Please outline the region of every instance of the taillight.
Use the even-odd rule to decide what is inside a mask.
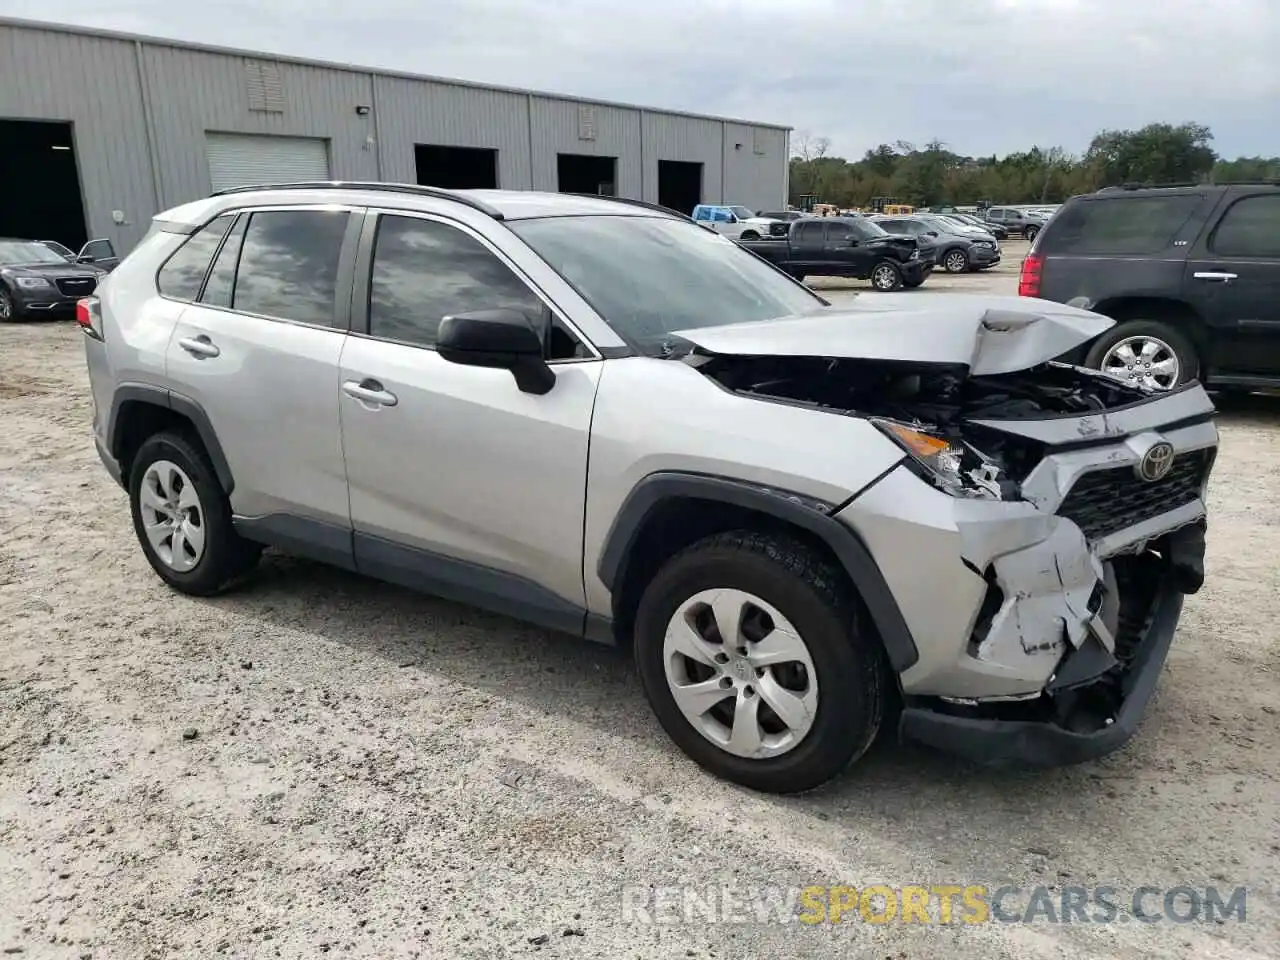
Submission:
[[[85,334],[99,341],[104,340],[102,330],[100,300],[96,297],[87,297],[79,300],[76,305],[76,320]]]
[[[1018,292],[1019,296],[1030,297],[1039,297],[1041,284],[1044,259],[1041,255],[1029,254],[1023,260],[1020,273]]]

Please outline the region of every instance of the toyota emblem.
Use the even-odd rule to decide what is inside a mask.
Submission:
[[[1140,480],[1147,482],[1155,482],[1161,480],[1170,472],[1175,456],[1175,451],[1172,445],[1166,441],[1159,441],[1149,448],[1136,466],[1136,473]]]

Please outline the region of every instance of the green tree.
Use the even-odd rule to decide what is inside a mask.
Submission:
[[[1195,123],[1185,123],[1175,126],[1164,123],[1153,123],[1135,131],[1105,130],[1095,136],[1084,158],[1095,171],[1102,184],[1198,182],[1208,177],[1218,159],[1210,144],[1213,138],[1209,127]]]

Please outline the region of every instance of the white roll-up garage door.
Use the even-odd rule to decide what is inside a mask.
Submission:
[[[246,185],[330,179],[327,142],[322,139],[219,133],[209,132],[207,136],[207,153],[212,190],[217,191]]]

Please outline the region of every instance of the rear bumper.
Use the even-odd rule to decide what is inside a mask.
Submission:
[[[978,763],[995,766],[1058,766],[1084,762],[1117,750],[1133,736],[1155,690],[1173,640],[1183,604],[1183,594],[1166,581],[1157,597],[1148,626],[1130,665],[1120,681],[1123,700],[1108,725],[1090,732],[1078,732],[1053,721],[1001,720],[946,713],[924,707],[908,706],[902,713],[898,730],[901,738],[916,741]]]
[[[925,258],[903,262],[900,266],[904,279],[908,280],[923,279],[931,273],[934,266],[933,258]]]
[[[122,486],[125,486],[121,467],[118,461],[112,456],[105,446],[100,438],[95,435],[95,447],[101,461],[113,480]]]

